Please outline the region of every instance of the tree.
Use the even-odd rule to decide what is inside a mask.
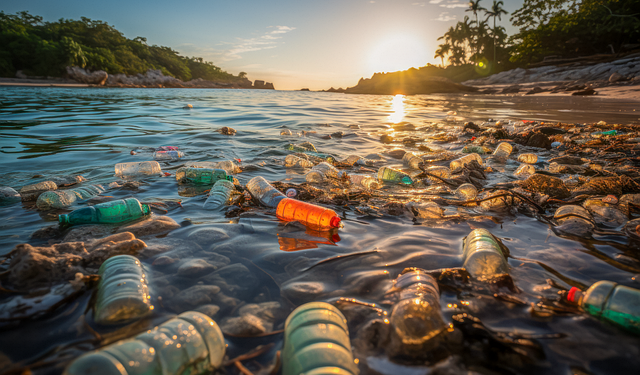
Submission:
[[[449,53],[451,49],[451,45],[447,43],[443,44],[440,44],[438,49],[435,52],[434,58],[440,57],[442,61],[442,66],[444,69],[444,57],[446,57]]]
[[[245,79],[247,77],[247,73],[245,72],[241,72],[238,74],[238,78],[243,79]]]
[[[473,13],[475,17],[475,23],[476,27],[479,27],[478,18],[478,12],[482,11],[486,11],[486,9],[485,8],[480,6],[480,1],[482,0],[470,0],[469,4],[469,8],[464,11],[467,12],[473,12]],[[477,29],[475,42],[476,52],[476,61],[478,56],[480,55],[479,49],[480,45],[480,37],[479,30]]]
[[[508,14],[508,12],[502,8],[504,4],[502,0],[498,1],[494,0],[492,5],[490,9],[485,12],[486,17],[487,15],[487,21],[489,18],[493,18],[493,31],[494,36],[493,40],[494,50],[494,56],[493,61],[496,62],[496,18],[501,19],[501,14]]]

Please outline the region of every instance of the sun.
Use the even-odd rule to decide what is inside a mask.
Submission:
[[[405,70],[414,67],[420,67],[426,65],[428,58],[425,43],[415,36],[408,34],[395,34],[385,38],[375,45],[370,55],[368,62],[368,68],[373,72],[391,72]]]

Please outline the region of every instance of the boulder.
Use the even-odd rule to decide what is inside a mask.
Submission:
[[[566,198],[570,196],[570,192],[561,179],[551,176],[543,174],[538,174],[536,173],[525,180],[522,184],[523,187],[528,190],[537,192],[548,195],[553,198],[560,199]]]
[[[552,142],[545,134],[537,132],[532,134],[529,138],[527,142],[527,146],[536,147],[540,148],[551,149],[551,144]]]
[[[102,70],[91,72],[82,68],[74,66],[68,67],[65,68],[70,78],[78,82],[83,83],[97,85],[104,85],[108,78],[108,74]]]
[[[624,78],[621,74],[617,72],[614,72],[609,76],[608,80],[611,84],[612,83],[618,82],[624,80]]]

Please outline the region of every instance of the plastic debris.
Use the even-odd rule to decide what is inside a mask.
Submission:
[[[91,185],[67,190],[57,190],[47,191],[40,194],[36,202],[36,206],[41,210],[58,209],[67,207],[73,204],[78,199],[82,200],[87,199],[100,194],[106,190],[100,185]]]
[[[181,167],[176,172],[176,180],[182,183],[186,183],[200,185],[212,185],[219,180],[227,180],[233,182],[233,176],[227,175],[226,171],[222,169],[199,168]]]
[[[230,198],[231,193],[236,189],[233,183],[227,180],[217,180],[211,189],[209,196],[203,205],[204,209],[217,209],[227,204]]]
[[[500,242],[486,229],[474,229],[464,240],[464,246],[463,253],[464,263],[463,265],[472,277],[481,280],[502,274],[508,274],[509,270]]]
[[[466,165],[475,161],[480,165],[483,165],[481,156],[476,153],[472,153],[454,160],[450,162],[450,169],[453,174],[457,172],[466,166]]]
[[[144,162],[139,162],[119,163],[115,165],[115,172],[116,176],[123,177],[131,177],[141,175],[158,175],[162,173],[161,167],[157,161],[142,161]]]
[[[140,203],[136,198],[129,198],[122,200],[117,200],[99,204],[90,207],[86,207],[75,210],[68,214],[59,215],[59,222],[61,226],[70,226],[84,224],[110,224],[121,223],[141,218],[150,214],[150,207],[146,204]]]
[[[385,182],[393,182],[408,185],[414,184],[412,178],[407,174],[401,171],[384,166],[379,168],[377,178],[378,176],[378,180]]]

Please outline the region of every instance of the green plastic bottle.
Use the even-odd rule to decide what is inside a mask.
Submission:
[[[176,172],[176,180],[180,182],[201,185],[212,185],[219,180],[225,180],[233,182],[233,176],[227,175],[226,171],[222,169],[200,168],[181,167]]]
[[[90,207],[86,207],[75,210],[68,214],[59,215],[59,223],[63,226],[70,226],[84,224],[116,224],[138,219],[151,213],[150,208],[147,204],[140,203],[136,198],[128,198],[123,200],[117,200],[99,204]]]
[[[154,375],[209,374],[221,367],[226,348],[223,335],[216,323],[204,314],[197,312],[189,311],[131,339],[120,341],[97,350],[83,355],[72,362],[64,371],[63,375]]]
[[[640,335],[640,290],[617,284],[610,281],[599,281],[594,284],[584,293],[575,287],[571,288],[567,295],[567,300],[573,303],[580,305],[585,312],[597,318],[617,325],[635,334]]]
[[[285,322],[284,345],[282,352],[283,375],[316,374],[327,374],[354,375],[359,373],[353,358],[346,319],[340,311],[332,305],[322,302],[312,302],[300,306],[291,313]]]
[[[409,185],[414,183],[411,177],[405,173],[394,169],[382,166],[378,172],[378,180],[385,182],[392,182]]]

